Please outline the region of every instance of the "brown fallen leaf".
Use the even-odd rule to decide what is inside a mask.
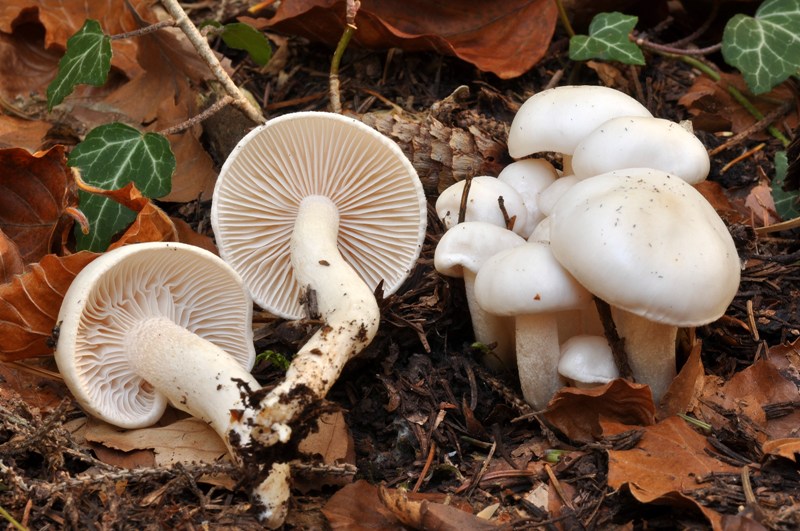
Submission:
[[[75,276],[83,267],[96,258],[98,254],[87,252],[81,252],[63,257],[48,254],[38,263],[31,265],[29,271],[13,278],[11,282],[0,285],[0,361],[9,361],[51,354],[52,350],[51,336],[64,295]]]
[[[47,151],[33,154],[22,148],[0,149],[0,229],[15,242],[24,263],[36,262],[49,252],[60,252],[61,233],[72,223],[65,215],[65,208],[77,206],[71,170],[67,167],[64,146],[56,146]]]
[[[476,531],[495,529],[499,527],[489,521],[485,520],[454,506],[441,503],[437,503],[424,499],[411,499],[407,491],[400,489],[389,489],[382,485],[378,489],[378,496],[382,504],[391,510],[393,515],[402,523],[414,529],[435,529],[441,531],[460,531],[464,529],[468,529]]]
[[[620,378],[602,386],[588,389],[580,389],[569,387],[562,388],[550,402],[543,416],[546,420],[572,440],[584,442],[594,442],[602,433],[601,421],[605,419],[632,425],[648,426],[654,422],[655,409],[649,387],[645,385],[632,383]]]
[[[684,493],[700,488],[698,480],[716,473],[733,473],[739,470],[714,458],[706,452],[713,450],[704,437],[695,431],[684,421],[676,417],[670,417],[657,424],[645,428],[643,436],[635,448],[627,450],[608,450],[609,463],[608,484],[612,489],[627,487],[634,498],[643,503],[665,504],[677,507],[691,507],[702,512],[716,530],[721,529],[721,515],[697,502]],[[603,435],[610,436],[631,430],[631,426],[603,421]]]
[[[456,56],[487,72],[491,72],[504,79],[516,77],[527,71],[543,57],[550,43],[558,16],[556,3],[546,0],[512,0],[490,3],[474,0],[447,0],[436,2],[421,0],[408,0],[401,2],[386,0],[362,0],[356,19],[357,30],[350,42],[358,47],[385,49],[395,47],[411,51],[430,50]],[[345,2],[340,0],[297,0],[281,3],[272,18],[259,18],[241,17],[242,21],[261,29],[268,27],[332,45],[337,43],[345,27]]]
[[[304,456],[302,461],[320,462],[326,465],[339,465],[350,464],[355,469],[356,459],[354,442],[342,411],[335,411],[320,416],[317,420],[317,431],[312,431],[299,443],[298,450]],[[303,493],[319,489],[324,486],[342,486],[352,482],[352,476],[321,471],[308,477],[301,475],[295,474],[293,478],[293,487]]]
[[[43,140],[52,127],[50,123],[42,120],[17,118],[0,113],[0,148],[10,148],[17,147],[33,152],[40,150],[43,144]],[[0,34],[0,62],[2,62],[2,37]]]
[[[229,455],[224,443],[209,425],[201,420],[189,417],[181,419],[166,425],[132,430],[122,430],[99,420],[90,418],[85,427],[84,437],[88,441],[127,453],[139,450],[153,450],[153,465],[158,466],[168,466],[172,464],[198,462],[213,463]],[[120,466],[131,467],[123,462],[109,463]]]
[[[695,401],[702,390],[704,385],[704,368],[701,358],[701,344],[698,340],[694,345],[687,360],[676,377],[671,384],[666,394],[662,398],[658,407],[657,416],[658,420],[686,412]]]
[[[387,531],[407,531],[406,527],[401,524],[388,508],[383,505],[379,499],[377,487],[364,480],[359,480],[340,489],[329,499],[322,509],[323,514],[327,519],[333,531],[359,531],[378,530]]]
[[[749,209],[751,213],[751,218],[755,227],[761,227],[770,225],[782,221],[777,213],[770,184],[767,180],[761,179],[757,185],[751,188],[745,199],[745,207]]]
[[[17,399],[21,400],[30,408],[40,414],[45,415],[55,410],[69,393],[62,381],[46,377],[36,371],[36,364],[32,363],[33,367],[29,369],[27,365],[17,366],[0,362],[0,402],[7,404],[13,403]]]
[[[800,438],[786,438],[767,441],[762,446],[764,453],[770,455],[783,457],[795,462],[798,462],[798,456],[800,453]]]
[[[14,241],[7,237],[4,232],[0,228],[0,284],[10,281],[12,277],[23,272],[25,264],[21,256],[18,248]]]

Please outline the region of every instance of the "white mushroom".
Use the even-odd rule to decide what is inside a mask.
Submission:
[[[394,142],[355,119],[332,113],[305,112],[283,115],[255,129],[242,139],[224,164],[215,187],[211,218],[221,256],[240,272],[256,303],[277,315],[294,319],[304,315],[301,298],[309,302],[307,309],[317,311],[324,324],[294,357],[283,382],[261,399],[257,407],[244,413],[237,431],[243,446],[253,440],[266,447],[290,439],[290,424],[310,404],[324,397],[337,379],[345,363],[373,340],[380,318],[374,291],[381,284],[384,295],[395,292],[417,262],[425,232],[427,209],[423,190],[414,168]],[[274,491],[255,491],[262,508],[261,516],[271,528],[282,522],[287,506]],[[270,476],[264,484],[288,486]]]
[[[561,345],[558,372],[573,386],[579,388],[589,388],[604,384],[619,377],[619,372],[614,359],[612,351],[605,337],[592,335],[578,335],[570,338]]]
[[[231,415],[245,409],[241,393],[261,387],[250,374],[255,357],[252,340],[251,321],[252,305],[239,275],[217,256],[200,248],[184,244],[158,242],[127,245],[105,253],[86,266],[74,279],[65,296],[59,314],[60,333],[55,358],[65,382],[81,406],[92,415],[122,428],[138,428],[152,425],[161,417],[168,403],[209,423],[230,447]]]
[[[511,229],[518,234],[522,235],[527,221],[527,210],[519,192],[510,185],[490,176],[478,176],[471,179],[466,206],[464,221],[481,221],[493,224],[503,228],[509,228],[507,221],[513,222]],[[438,216],[448,230],[457,224],[461,206],[462,198],[467,181],[463,180],[455,183],[444,190],[437,199],[435,207]]]
[[[679,124],[665,119],[636,116],[628,116],[610,119],[599,126],[582,139],[576,148],[572,160],[572,167],[575,176],[582,179],[608,172],[627,168],[646,167],[660,170],[679,177],[693,185],[706,179],[709,172],[710,162],[705,146],[691,131]]]
[[[487,312],[503,316],[514,316],[517,366],[523,395],[526,401],[537,409],[544,409],[552,397],[562,384],[557,371],[559,354],[558,313],[582,308],[591,302],[591,296],[554,258],[549,245],[535,242],[528,242],[523,245],[497,253],[486,261],[477,274],[474,287],[477,302]]]
[[[540,152],[554,152],[571,156],[579,142],[598,126],[612,118],[620,116],[653,116],[646,108],[634,99],[620,91],[602,86],[575,86],[569,85],[547,89],[534,95],[524,102],[512,121],[507,142],[509,154],[516,159]]]
[[[540,212],[545,216],[549,216],[552,212],[553,208],[555,204],[561,196],[568,192],[571,187],[580,180],[574,175],[566,175],[559,178],[541,192],[538,199]]]
[[[525,243],[525,239],[511,231],[486,222],[472,221],[458,224],[443,234],[436,247],[434,258],[434,266],[441,274],[452,277],[463,277],[465,286],[466,297],[476,340],[485,344],[497,343],[493,351],[503,365],[509,368],[513,367],[514,337],[513,322],[507,318],[487,313],[475,302],[474,289],[475,277],[485,261],[499,251],[517,246]]]
[[[528,238],[535,227],[544,216],[539,207],[539,194],[556,180],[558,176],[556,169],[544,159],[523,159],[509,164],[498,174],[497,179],[509,185],[519,193],[527,212],[526,221],[520,228],[522,237]]]
[[[675,343],[677,328],[704,325],[721,317],[737,292],[740,276],[740,261],[732,239],[724,223],[703,196],[682,179],[657,170],[638,168],[604,174],[580,181],[557,202],[551,215],[550,244],[556,258],[587,289],[610,304],[620,336],[624,338],[629,360],[635,379],[650,386],[655,400],[660,400],[675,376]]]

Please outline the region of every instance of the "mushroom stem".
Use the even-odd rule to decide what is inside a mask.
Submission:
[[[255,421],[256,427],[253,436],[266,446],[287,440],[291,432],[287,426],[307,405],[324,397],[336,381],[347,361],[368,345],[376,335],[380,317],[378,305],[373,292],[342,256],[337,247],[339,216],[337,206],[327,197],[311,195],[301,201],[291,241],[291,258],[297,280],[303,286],[307,286],[315,292],[318,309],[324,324],[300,350],[293,360],[282,383],[272,390],[260,403]]]
[[[485,360],[490,367],[497,370],[508,369],[513,370],[515,364],[514,359],[514,343],[513,318],[506,316],[493,315],[482,309],[477,302],[475,295],[474,288],[476,273],[464,267],[463,276],[467,303],[472,322],[473,330],[476,341],[486,344],[495,343],[493,351],[496,358],[492,359],[487,356]]]
[[[552,313],[523,314],[516,317],[516,340],[517,362],[519,376],[524,399],[536,409],[541,410],[545,409],[550,400],[562,386],[562,382],[558,372],[558,366],[560,351],[556,316]]]
[[[676,341],[678,327],[653,321],[616,307],[612,307],[612,313],[615,325],[619,334],[625,340],[625,349],[628,355],[628,359],[634,379],[639,383],[647,384],[651,389],[653,400],[657,404],[666,392],[676,375]]]
[[[131,350],[130,363],[134,370],[153,388],[167,397],[173,406],[209,423],[231,449],[229,434],[232,412],[244,410],[241,384],[253,391],[261,387],[252,375],[224,350],[165,317],[154,317],[139,322],[128,333],[128,342]],[[231,451],[232,456],[237,457],[236,452]]]

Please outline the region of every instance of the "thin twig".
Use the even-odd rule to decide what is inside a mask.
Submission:
[[[259,110],[255,108],[224,70],[219,61],[211,49],[207,41],[192,22],[177,0],[161,0],[162,4],[175,21],[175,23],[187,37],[201,57],[206,63],[217,80],[221,83],[225,90],[233,99],[232,103],[244,113],[249,119],[258,124],[265,122],[265,118]]]
[[[233,97],[226,95],[220,99],[206,109],[201,113],[177,125],[159,131],[160,134],[165,135],[177,134],[190,128],[215,114],[224,107],[233,102]]]
[[[134,30],[109,36],[111,40],[119,40],[141,36],[158,31],[159,30],[168,27],[173,27],[176,25],[173,19],[165,20]]]
[[[356,15],[360,6],[360,0],[347,0],[346,11],[346,27],[337,45],[336,49],[332,58],[329,77],[329,96],[332,113],[342,113],[339,75],[339,68],[341,59],[353,35],[357,29],[355,22]]]

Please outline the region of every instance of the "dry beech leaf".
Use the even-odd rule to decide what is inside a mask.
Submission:
[[[704,437],[695,431],[681,418],[671,417],[659,423],[645,428],[643,436],[636,447],[628,450],[608,450],[609,461],[608,483],[610,488],[619,489],[626,486],[639,502],[666,504],[678,507],[694,507],[705,515],[715,529],[720,529],[721,516],[713,510],[704,507],[683,493],[702,487],[697,480],[715,473],[736,473],[738,469],[712,457],[706,451],[714,451]],[[615,423],[603,422],[604,436],[611,436],[630,430],[631,426]]]
[[[25,264],[21,256],[18,248],[14,241],[7,237],[4,232],[0,228],[0,285],[10,281],[14,276],[23,272]]]
[[[322,512],[327,519],[333,531],[365,531],[378,530],[387,531],[408,531],[380,501],[377,487],[364,480],[359,480],[342,488],[333,495],[322,508]]]
[[[659,420],[681,413],[685,413],[696,400],[704,385],[704,368],[701,358],[701,344],[698,340],[694,345],[686,362],[683,366],[659,404],[657,414]]]
[[[781,105],[781,102],[794,100],[792,89],[783,85],[777,87],[768,93],[758,96],[750,95],[740,74],[721,73],[721,82],[716,82],[704,76],[699,76],[685,94],[677,102],[687,108],[692,117],[692,122],[695,129],[713,132],[727,130],[737,133],[744,131],[755,123],[756,119],[730,95],[726,87],[732,85],[747,95],[756,108],[766,115]],[[781,119],[781,123],[792,130],[800,123],[800,112],[796,109],[789,112]],[[750,135],[750,139],[759,140],[770,138],[766,132],[757,132]]]
[[[0,115],[0,148],[8,148],[17,147],[25,149],[31,152],[38,151],[42,146],[44,138],[53,126],[47,122],[39,120],[27,120],[6,115]],[[3,64],[2,55],[2,38],[0,35],[0,64]],[[3,81],[0,81],[0,94],[3,90]]]
[[[177,463],[203,462],[212,463],[228,455],[225,444],[209,425],[201,420],[191,417],[178,420],[167,425],[131,430],[122,430],[96,419],[90,419],[87,423],[84,435],[87,441],[127,453],[139,450],[152,450],[154,454],[154,466],[167,466]]]
[[[572,440],[586,442],[592,442],[600,436],[602,431],[600,421],[606,419],[633,425],[651,425],[654,421],[655,407],[652,400],[652,396],[648,386],[618,379],[601,386],[588,389],[580,389],[569,387],[562,388],[550,402],[544,414],[545,419]]]
[[[795,462],[798,462],[798,454],[800,454],[800,438],[786,438],[782,439],[778,439],[765,442],[762,446],[764,453],[775,456],[783,457]]]
[[[411,51],[430,50],[457,56],[484,71],[491,72],[505,79],[516,77],[527,71],[545,55],[554,31],[558,15],[555,3],[548,0],[509,0],[505,2],[486,2],[475,0],[447,0],[436,2],[421,0],[408,0],[401,2],[386,0],[362,0],[356,19],[357,30],[352,39],[353,44],[367,48],[387,48],[396,47]],[[338,42],[344,28],[345,2],[340,0],[298,0],[290,2],[282,2],[271,19],[241,18],[258,28],[272,27],[278,30],[334,45]]]
[[[729,224],[740,223],[749,223],[750,219],[749,213],[743,202],[739,199],[733,200],[726,195],[726,190],[718,183],[706,180],[693,185],[713,207],[722,218]]]
[[[772,191],[769,182],[765,180],[760,180],[760,182],[750,190],[745,199],[745,207],[748,208],[752,215],[753,225],[756,227],[768,226],[781,221],[776,211],[775,203],[772,195]]]
[[[407,491],[399,489],[389,489],[381,485],[378,489],[378,497],[385,507],[389,508],[397,519],[413,529],[435,529],[439,531],[460,531],[467,529],[476,531],[498,529],[497,525],[451,505],[436,503],[426,499],[412,499]]]
[[[170,219],[178,236],[178,241],[196,246],[218,255],[219,253],[218,249],[214,242],[211,238],[192,229],[187,222],[179,218],[170,216]]]
[[[311,462],[321,462],[327,465],[356,464],[355,448],[352,436],[341,411],[337,411],[320,416],[317,420],[318,430],[310,433],[299,443],[298,452],[309,456]],[[298,476],[293,479],[293,487],[303,493],[316,490],[323,486],[341,486],[351,482],[352,478],[348,475],[319,473],[308,479]]]
[[[35,410],[40,414],[45,415],[55,410],[69,393],[63,382],[51,378],[47,378],[34,372],[0,362],[0,403],[9,404],[16,400],[21,400],[29,407]],[[47,370],[54,370],[53,366],[46,366]],[[36,364],[30,363],[34,369]],[[36,360],[40,361],[51,361],[49,360]]]
[[[16,244],[24,263],[36,262],[53,249],[55,241],[60,243],[60,234],[64,226],[60,224],[66,208],[76,206],[78,200],[71,188],[72,178],[71,170],[66,166],[64,146],[56,146],[47,151],[34,154],[20,148],[0,149],[0,227]]]
[[[695,411],[698,417],[709,423],[717,430],[728,425],[734,419],[739,430],[746,430],[753,439],[762,443],[769,439],[777,439],[796,436],[797,422],[800,417],[799,412],[767,421],[764,406],[786,402],[794,402],[800,399],[797,385],[783,377],[779,370],[768,360],[761,359],[751,366],[736,374],[720,386],[715,379],[707,379],[707,383]],[[720,415],[719,410],[728,411],[730,415]]]
[[[78,272],[99,255],[88,252],[81,252],[63,257],[48,254],[38,263],[32,264],[27,272],[0,286],[0,337],[3,341],[0,345],[0,361],[9,361],[51,354],[53,348],[47,343],[52,333],[64,294]]]

